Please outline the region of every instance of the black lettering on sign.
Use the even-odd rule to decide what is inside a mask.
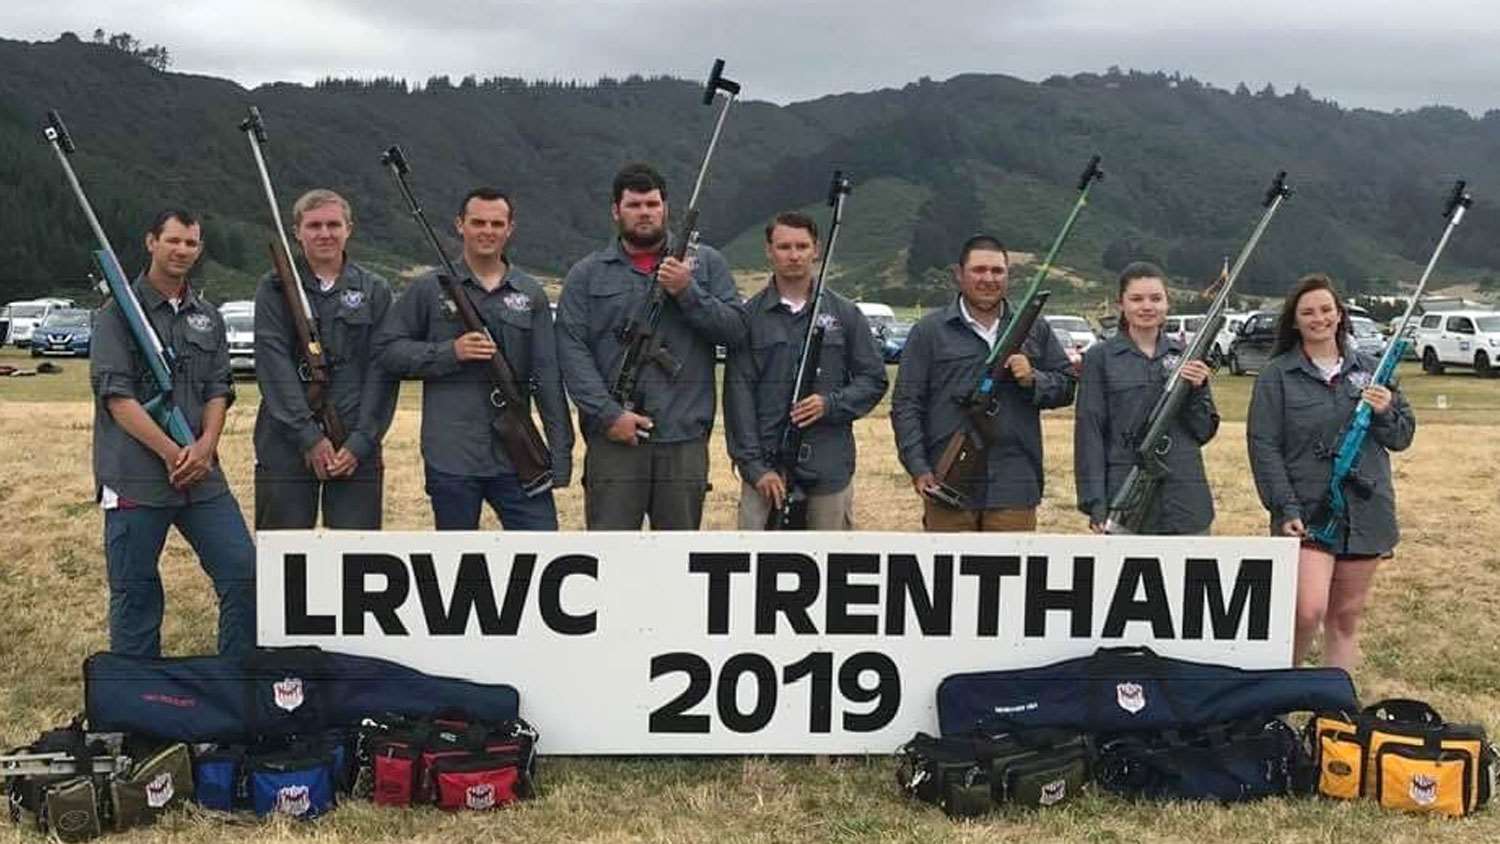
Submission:
[[[337,618],[333,615],[309,615],[308,608],[307,558],[305,554],[286,554],[283,561],[284,605],[284,615],[286,622],[286,634],[293,636],[331,636],[337,633]]]
[[[952,632],[953,600],[953,555],[939,554],[934,557],[932,586],[930,591],[914,554],[891,554],[888,560],[885,630],[887,635],[903,635],[906,630],[906,609],[909,601],[913,609],[922,634],[928,636],[950,636]]]
[[[1150,623],[1153,637],[1157,639],[1171,639],[1175,638],[1160,562],[1157,558],[1125,557],[1101,635],[1105,638],[1122,638],[1127,622],[1142,621]],[[1138,588],[1143,585],[1145,595],[1140,601],[1135,598]]]
[[[709,578],[707,631],[708,635],[727,635],[729,631],[729,618],[731,575],[737,573],[749,573],[751,566],[751,557],[749,553],[733,552],[694,552],[689,554],[689,571],[696,574],[707,574]]]
[[[828,651],[811,653],[803,659],[786,667],[783,672],[782,684],[790,686],[805,677],[811,677],[809,708],[809,732],[817,734],[830,732],[832,723],[833,654]]]
[[[978,597],[976,637],[997,637],[999,625],[999,605],[1002,577],[1020,575],[1021,558],[1016,555],[962,555],[959,572],[964,576],[972,576],[978,580],[977,589]]]
[[[795,633],[809,635],[818,633],[807,610],[818,598],[820,583],[820,573],[814,559],[809,555],[797,553],[760,553],[756,564],[755,631],[757,635],[774,635],[776,631],[776,615],[785,615]],[[797,584],[788,591],[781,591],[777,577],[783,573],[794,575]]]
[[[1240,561],[1230,599],[1227,606],[1224,600],[1219,562],[1210,558],[1187,558],[1185,567],[1182,633],[1185,639],[1203,639],[1204,611],[1208,612],[1215,640],[1234,640],[1248,609],[1249,617],[1246,623],[1248,639],[1269,640],[1270,609],[1272,582],[1272,562],[1267,559],[1245,559]]]
[[[880,568],[880,554],[829,553],[827,558],[828,586],[825,601],[826,622],[825,633],[829,635],[862,634],[869,635],[878,633],[879,617],[873,614],[850,614],[850,604],[879,606],[880,598],[880,585],[872,583],[849,583],[849,575],[878,575]]]
[[[363,635],[365,617],[367,613],[373,616],[384,634],[394,636],[409,635],[397,615],[397,610],[409,595],[410,581],[405,560],[392,554],[349,553],[343,556],[343,632],[347,635]],[[386,578],[385,589],[375,592],[365,591],[365,578],[371,574],[382,575]]]
[[[901,701],[901,685],[898,668],[890,657],[878,652],[861,652],[852,656],[844,662],[839,671],[839,689],[844,698],[855,703],[875,703],[874,709],[866,713],[846,712],[843,717],[843,728],[850,732],[873,732],[884,728],[897,714]],[[876,684],[868,689],[861,685],[861,678],[866,671],[876,674]]]
[[[744,653],[733,656],[726,661],[721,671],[717,697],[719,718],[727,728],[736,733],[751,733],[760,731],[768,724],[775,713],[778,695],[777,672],[769,660],[760,654]],[[745,674],[753,675],[756,683],[755,702],[750,712],[742,713],[738,707],[738,691],[740,679]]]
[[[535,568],[537,557],[533,552],[515,555],[500,612],[500,630],[509,635],[514,635],[519,629]]]
[[[686,673],[689,679],[688,685],[678,696],[649,714],[649,733],[670,733],[707,734],[710,730],[710,717],[706,715],[689,715],[684,713],[704,699],[711,688],[712,676],[710,666],[703,657],[687,652],[674,652],[653,656],[650,665],[650,678],[654,680],[661,676],[674,673]]]
[[[588,635],[597,630],[597,610],[575,616],[562,608],[561,596],[564,580],[571,576],[585,576],[598,580],[598,561],[595,557],[579,554],[572,554],[560,557],[552,561],[543,572],[539,586],[539,599],[541,616],[544,622],[552,631],[564,635]]]
[[[1090,556],[1074,556],[1072,587],[1054,590],[1047,587],[1049,558],[1045,556],[1033,555],[1027,557],[1024,633],[1028,637],[1045,637],[1046,613],[1050,611],[1064,611],[1070,614],[1070,636],[1074,638],[1089,638],[1091,634],[1095,559]]]
[[[466,553],[461,557],[449,606],[444,608],[433,556],[427,553],[412,553],[411,566],[428,632],[435,636],[461,636],[465,634],[471,612],[477,613],[481,632],[485,635],[515,634],[515,629],[504,630],[500,619],[486,557],[481,553]]]

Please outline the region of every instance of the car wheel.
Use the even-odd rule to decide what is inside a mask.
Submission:
[[[1474,367],[1477,375],[1482,378],[1487,378],[1492,377],[1496,374],[1487,355],[1484,351],[1479,351],[1476,355],[1474,363]]]
[[[1232,352],[1228,358],[1228,364],[1231,374],[1238,376],[1245,374],[1237,355]]]
[[[1422,367],[1424,372],[1428,374],[1437,375],[1443,374],[1444,368],[1439,360],[1435,351],[1431,346],[1424,350],[1422,357]]]

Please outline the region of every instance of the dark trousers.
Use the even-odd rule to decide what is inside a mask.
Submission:
[[[194,550],[204,571],[209,575],[219,599],[218,648],[221,654],[248,653],[255,645],[255,549],[234,495],[228,493],[179,507],[125,507],[105,511],[104,538],[110,596],[109,626],[111,651],[123,654],[152,657],[161,656],[160,630],[165,602],[158,564],[169,527],[175,525]]]
[[[302,463],[292,467],[269,467],[257,464],[255,472],[255,530],[310,529],[315,528],[320,506],[324,528],[379,530],[382,524],[383,498],[383,466],[378,454],[359,464],[353,474],[346,478],[322,481]]]
[[[474,477],[445,473],[427,466],[425,470],[425,489],[430,498],[436,530],[473,530],[478,529],[481,505],[488,501],[505,530],[522,531],[554,531],[558,529],[557,514],[552,491],[548,490],[530,498],[524,494],[517,475],[512,473],[486,477]]]
[[[653,530],[697,530],[700,525],[707,484],[708,460],[706,440],[669,443],[645,443],[634,446],[620,445],[601,436],[588,438],[584,473],[586,524],[589,530],[639,530],[647,517]]]

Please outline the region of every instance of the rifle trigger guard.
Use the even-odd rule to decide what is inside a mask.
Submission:
[[[504,410],[507,406],[507,404],[498,388],[493,388],[489,396],[489,400],[493,407],[499,410]]]
[[[310,368],[305,360],[298,364],[297,373],[301,382],[306,383],[311,382]]]
[[[800,446],[797,453],[796,462],[800,464],[807,462],[811,457],[811,444],[803,442]]]
[[[1173,443],[1170,435],[1163,435],[1153,451],[1154,454],[1159,457],[1163,457],[1170,452]]]

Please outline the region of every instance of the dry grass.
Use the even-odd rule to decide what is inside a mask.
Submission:
[[[807,759],[547,759],[543,763],[545,798],[500,816],[449,816],[433,811],[388,811],[353,803],[316,824],[245,824],[198,812],[178,813],[153,830],[116,837],[119,841],[318,840],[486,841],[495,839],[724,841],[1225,840],[1500,841],[1500,808],[1460,823],[1399,816],[1372,807],[1313,800],[1277,800],[1229,808],[1203,805],[1133,805],[1096,795],[1060,811],[1000,814],[980,823],[953,823],[931,808],[906,805],[893,787],[891,759],[871,756],[819,764]],[[1365,633],[1366,660],[1356,679],[1363,698],[1404,695],[1426,698],[1451,718],[1483,722],[1500,737],[1500,426],[1493,422],[1500,384],[1457,377],[1407,380],[1421,420],[1415,447],[1395,459],[1404,539],[1397,560],[1380,571]],[[89,405],[76,400],[78,362],[49,386],[28,378],[27,396],[57,401],[19,401],[0,383],[0,512],[4,512],[0,594],[6,618],[0,638],[0,741],[12,745],[65,720],[81,706],[80,662],[107,644],[100,514],[91,499]],[[884,407],[856,426],[860,448],[855,511],[860,525],[888,530],[917,530],[920,508],[894,456]],[[1207,454],[1220,513],[1214,529],[1218,534],[1259,534],[1266,525],[1245,468],[1242,410],[1248,379],[1219,379],[1227,421]],[[211,589],[184,543],[174,534],[162,559],[169,606],[163,637],[170,654],[209,652],[213,648],[215,610]],[[431,525],[417,458],[417,390],[407,389],[388,445],[387,526],[423,530]],[[1044,531],[1077,532],[1083,525],[1071,502],[1071,418],[1063,411],[1046,419],[1048,490],[1039,518]],[[254,389],[250,384],[232,413],[221,452],[239,500],[249,510]],[[737,487],[717,436],[705,529],[731,528]],[[564,529],[581,529],[582,500],[576,486],[558,495]],[[1464,399],[1445,413],[1432,411],[1436,389]],[[0,839],[39,840],[0,825]],[[546,713],[531,713],[545,731]]]

